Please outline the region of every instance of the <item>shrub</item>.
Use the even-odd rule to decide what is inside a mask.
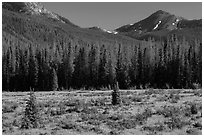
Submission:
[[[157,110],[157,114],[162,115],[164,115],[164,117],[170,117],[174,115],[179,115],[181,113],[180,108],[172,106],[166,106],[166,105],[162,108],[164,109]]]
[[[81,113],[80,116],[82,122],[86,121],[95,120],[101,120],[99,121],[104,122],[108,120],[109,120],[108,117],[108,115],[107,114],[95,113],[91,113],[89,114],[85,113]]]
[[[142,97],[133,97],[132,100],[134,102],[142,102]]]
[[[88,102],[88,103],[93,106],[105,106],[108,101],[108,98],[104,97],[100,97],[102,98],[92,99]]]
[[[120,131],[126,129],[117,122],[119,121],[115,121],[109,120],[110,121],[106,121],[108,122],[106,123],[110,129],[119,130]],[[110,134],[111,134],[111,133],[110,132]]]
[[[147,118],[152,116],[153,114],[152,110],[148,108],[147,107],[144,111],[144,112],[136,114],[137,115],[133,116],[135,120],[135,122],[141,125],[145,123],[144,122],[148,119]]]
[[[14,102],[9,102],[5,104],[3,104],[2,108],[2,112],[5,113],[10,113],[15,111],[15,110],[18,106],[18,104]]]
[[[22,124],[21,127],[22,129],[37,128],[39,125],[39,123],[38,111],[37,107],[36,98],[34,92],[32,91],[31,90],[29,98],[26,103],[26,107],[24,112],[24,116],[22,120]]]
[[[181,116],[177,115],[174,115],[170,117],[163,123],[166,124],[168,127],[169,128],[172,130],[176,128],[181,129],[183,126],[188,125],[191,123],[189,122],[183,121]]]
[[[156,98],[156,101],[161,102],[168,101],[169,98],[167,94],[163,94],[165,95],[161,95]]]
[[[121,133],[116,130],[113,130],[108,133],[111,135],[119,135]]]
[[[90,114],[94,114],[98,113],[98,111],[96,107],[92,107],[84,106],[81,112],[83,113]]]
[[[55,108],[50,108],[48,114],[49,112],[50,116],[53,116],[65,114],[60,110],[60,108],[53,107]]]
[[[202,91],[200,90],[195,90],[194,93],[195,97],[196,96],[202,97]]]
[[[118,124],[122,127],[128,129],[130,129],[136,127],[137,123],[134,119],[123,119],[120,121],[118,121]]]
[[[177,103],[180,98],[180,95],[178,94],[170,93],[169,98],[171,103]]]
[[[191,127],[189,127],[186,129],[186,133],[190,135],[195,135],[196,133],[196,129]]]
[[[130,95],[129,97],[125,96],[122,98],[122,104],[127,106],[131,104],[132,104],[132,97]]]
[[[197,103],[199,102],[193,102],[187,101],[183,103],[190,108],[191,114],[197,114],[200,110],[202,113],[202,103],[201,102]]]
[[[201,130],[202,130],[202,123],[198,122],[194,122],[196,123],[193,123],[193,127],[197,128]]]
[[[98,120],[94,119],[90,119],[87,123],[91,125],[100,125],[102,123]]]
[[[184,109],[183,107],[182,110],[185,116],[189,117],[193,114],[191,114],[191,110],[190,106],[186,105],[185,105]]]
[[[8,105],[3,105],[2,108],[2,112],[5,113],[10,113],[15,111]]]
[[[153,133],[160,131],[162,131],[166,129],[165,125],[163,123],[157,122],[159,123],[155,123],[154,125],[149,125],[143,126],[142,130],[143,128],[143,130],[147,130]]]
[[[193,114],[197,114],[198,112],[198,111],[197,107],[195,103],[191,103],[190,106],[192,115]]]
[[[6,121],[2,121],[2,131],[3,133],[8,132],[10,133],[13,132],[13,126],[11,121],[7,120]]]
[[[108,119],[114,121],[120,120],[123,119],[123,115],[118,113],[117,115],[116,113],[114,114],[109,116]]]
[[[64,102],[63,101],[59,102],[59,104],[57,106],[58,115],[61,115],[66,113],[66,106]]]
[[[76,124],[74,121],[68,120],[62,119],[64,120],[61,120],[58,126],[64,129],[76,129],[77,125]]]
[[[149,108],[145,108],[144,112],[142,114],[145,118],[146,120],[149,116],[150,118],[153,114],[152,110]]]

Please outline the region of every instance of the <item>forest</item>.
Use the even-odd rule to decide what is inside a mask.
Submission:
[[[111,89],[114,83],[118,81],[120,89],[124,89],[163,88],[193,88],[195,84],[202,86],[202,45],[200,41],[196,40],[192,43],[187,42],[185,39],[179,40],[176,35],[172,35],[165,40],[157,41],[150,39],[146,42],[136,44],[128,45],[116,42],[111,45],[107,45],[99,43],[89,43],[68,38],[55,39],[49,46],[44,46],[27,42],[23,42],[16,38],[10,35],[10,37],[7,35],[4,39],[2,50],[2,72],[3,91],[27,91],[31,89],[42,91],[49,91],[75,89]]]

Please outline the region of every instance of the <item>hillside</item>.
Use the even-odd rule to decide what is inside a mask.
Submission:
[[[165,39],[169,36],[173,34],[175,34],[184,37],[190,41],[194,41],[195,39],[202,40],[202,20],[188,20],[182,17],[177,16],[161,10],[159,10],[148,17],[140,21],[133,24],[128,24],[116,29],[116,31],[120,34],[122,34],[136,39],[143,40],[148,40],[150,37],[158,40],[159,39]]]
[[[138,43],[138,41],[122,35],[115,35],[100,31],[88,30],[75,25],[68,20],[63,17],[49,11],[44,8],[40,8],[34,9],[33,7],[31,11],[28,7],[29,5],[30,4],[15,3],[10,4],[12,3],[7,4],[3,4],[3,8],[2,17],[3,17],[2,24],[2,30],[13,35],[15,33],[26,39],[36,43],[39,44],[45,45],[49,44],[53,44],[53,40],[56,39],[64,37],[71,37],[89,43],[93,42],[110,43],[114,43],[115,41],[122,42],[130,44],[134,42],[134,43]],[[38,11],[37,13],[35,12]]]

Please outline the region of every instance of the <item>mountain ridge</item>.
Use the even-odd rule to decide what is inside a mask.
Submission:
[[[180,31],[182,31],[182,29],[193,28],[202,28],[202,19],[196,20],[188,20],[182,17],[171,14],[168,12],[162,10],[158,10],[146,18],[135,23],[125,25],[115,29],[119,34],[123,34],[124,35],[129,36],[136,39],[144,40],[144,36],[146,40],[147,39],[150,37],[156,38],[155,35],[159,34],[159,38],[164,37],[166,37],[173,32],[177,33],[176,32],[175,30]]]
[[[172,34],[181,34],[180,36],[188,37],[191,41],[193,38],[197,38],[201,41],[202,34],[201,30],[202,26],[202,19],[196,20],[188,20],[182,17],[177,16],[165,11],[161,10],[156,11],[146,18],[135,23],[122,26],[114,30],[108,30],[98,27],[82,28],[76,25],[66,18],[50,11],[45,8],[41,3],[33,2],[3,2],[2,4],[3,10],[7,10],[13,12],[22,16],[21,14],[25,14],[28,18],[32,17],[47,23],[56,26],[54,27],[59,29],[72,34],[76,33],[77,37],[81,35],[84,37],[84,35],[93,37],[101,37],[109,39],[115,39],[115,37],[124,37],[124,39],[147,40],[151,37],[157,39],[165,38]],[[185,31],[192,33],[192,37],[191,39],[191,34],[186,34]],[[3,25],[8,26],[4,22]],[[7,12],[3,12],[3,15]],[[199,33],[195,32],[199,30]],[[7,22],[8,24],[11,22]]]
[[[51,18],[62,22],[63,23],[72,24],[70,25],[76,26],[78,26],[71,22],[67,19],[66,18],[59,15],[46,9],[40,2],[3,2],[2,5],[3,8],[9,10],[9,11],[13,11],[18,13],[22,13],[26,14],[46,16],[49,18]]]

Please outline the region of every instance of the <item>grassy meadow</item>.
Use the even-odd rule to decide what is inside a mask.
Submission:
[[[172,134],[179,135],[202,135],[202,90],[200,89],[193,90],[189,89],[149,89],[145,90],[120,90],[121,104],[119,105],[112,105],[111,102],[112,98],[111,93],[113,91],[88,91],[86,90],[70,91],[40,92],[35,93],[39,118],[39,128],[21,129],[22,120],[26,104],[26,101],[29,97],[29,92],[2,92],[2,135],[17,135],[23,134],[27,135],[31,134],[40,135],[61,135],[59,134],[68,135],[66,134],[73,135],[77,134],[90,135],[98,134],[107,135],[115,135],[119,134],[124,135],[168,135]]]

